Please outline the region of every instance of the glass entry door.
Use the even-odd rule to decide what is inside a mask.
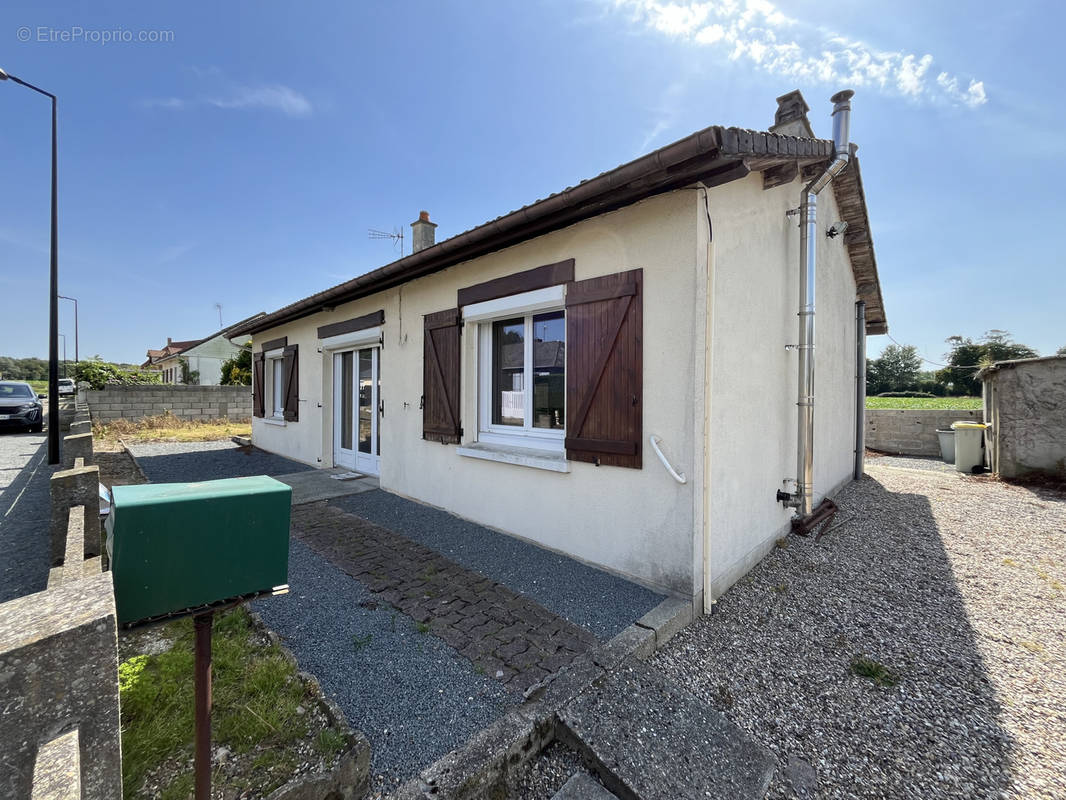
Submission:
[[[380,351],[378,347],[372,347],[334,353],[334,463],[362,473],[375,475],[379,474],[380,450],[379,440],[381,420],[380,377],[379,365]]]

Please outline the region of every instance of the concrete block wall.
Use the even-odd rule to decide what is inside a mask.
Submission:
[[[981,421],[984,413],[980,410],[961,410],[877,409],[865,409],[865,442],[868,449],[894,454],[935,457],[941,456],[936,429],[949,429],[951,423],[958,420]]]
[[[169,411],[180,418],[194,420],[209,420],[224,417],[232,420],[248,418],[252,416],[252,403],[251,386],[208,386],[154,385],[132,386],[110,385],[102,390],[86,390],[85,397],[94,422],[107,423],[119,419],[138,420],[148,416],[157,416]]]

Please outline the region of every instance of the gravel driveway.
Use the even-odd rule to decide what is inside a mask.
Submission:
[[[314,469],[310,466],[252,447],[241,447],[230,441],[211,441],[207,442],[188,442],[131,444],[127,447],[150,481],[154,483],[202,481],[260,475],[276,476]]]
[[[49,482],[53,469],[47,463],[47,434],[3,432],[0,436],[0,554],[0,603],[46,589],[49,568],[50,550],[49,540],[50,494]]]
[[[697,621],[654,657],[654,662],[683,685],[714,704],[776,755],[780,768],[769,797],[1064,798],[1066,790],[1066,492],[1029,489],[947,471],[891,467],[871,459],[866,478],[841,492],[837,527],[818,542],[791,537],[719,601],[713,615]],[[859,657],[880,682],[853,672]]]

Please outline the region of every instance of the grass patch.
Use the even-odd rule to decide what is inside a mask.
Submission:
[[[315,743],[316,750],[324,756],[329,757],[337,755],[342,752],[347,745],[347,738],[345,734],[332,728],[328,728],[321,731],[316,738]]]
[[[28,380],[27,382],[37,394],[47,394],[48,388],[48,380]]]
[[[872,397],[866,397],[866,409],[909,409],[980,410],[983,406],[981,397],[946,397],[924,398]]]
[[[94,425],[93,435],[98,439],[105,441],[116,441],[120,438],[136,442],[153,442],[162,441],[185,442],[224,440],[236,435],[251,436],[251,420],[230,420],[223,418],[203,421],[182,419],[167,410],[163,414],[136,420],[117,420],[104,425]]]
[[[237,753],[247,753],[261,745],[270,756],[263,769],[285,767],[264,778],[265,786],[256,787],[264,795],[287,779],[287,760],[294,760],[285,747],[308,735],[307,725],[297,708],[313,701],[313,693],[296,675],[296,669],[276,644],[264,644],[254,635],[248,614],[242,607],[216,616],[213,639],[213,742]],[[193,622],[188,618],[168,624],[165,635],[173,641],[172,649],[155,655],[137,655],[119,666],[121,708],[124,797],[134,797],[147,774],[175,756],[191,755],[194,733]],[[162,796],[187,797],[189,787],[178,785],[184,777],[163,788]]]
[[[877,685],[890,687],[898,684],[899,677],[886,666],[875,660],[864,656],[856,656],[852,661],[850,667],[852,674],[870,679]]]

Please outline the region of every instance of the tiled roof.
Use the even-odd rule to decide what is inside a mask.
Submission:
[[[793,181],[799,174],[816,173],[827,165],[834,152],[834,142],[730,127],[711,126],[644,156],[572,186],[384,266],[300,300],[235,329],[234,333],[255,333],[391,287],[661,193],[699,183],[711,187],[744,177],[753,171],[762,172],[766,189]],[[833,184],[834,193],[849,227],[845,240],[854,269],[858,296],[866,302],[867,333],[887,333],[887,328],[858,163],[853,146],[852,160]]]

